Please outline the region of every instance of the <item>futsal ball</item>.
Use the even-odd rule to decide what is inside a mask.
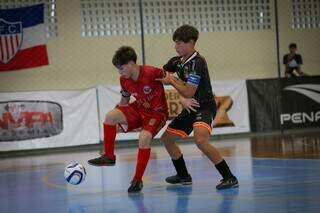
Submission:
[[[78,163],[71,163],[67,165],[65,169],[64,176],[67,182],[73,185],[77,185],[81,183],[85,179],[86,175],[86,171],[83,165],[82,165]]]

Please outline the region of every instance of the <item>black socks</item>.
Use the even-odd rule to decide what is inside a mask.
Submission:
[[[224,180],[225,179],[230,178],[235,176],[231,173],[231,172],[225,160],[222,161],[214,166],[216,167],[216,168],[222,176]]]
[[[189,174],[187,170],[183,156],[182,154],[181,157],[175,160],[172,160],[173,163],[179,177],[184,178],[189,176]]]

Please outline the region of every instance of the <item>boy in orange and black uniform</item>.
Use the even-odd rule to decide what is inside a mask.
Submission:
[[[176,30],[173,35],[173,39],[178,56],[171,58],[163,68],[168,71],[164,79],[159,79],[162,83],[172,85],[179,93],[182,97],[181,102],[184,107],[182,111],[170,124],[161,138],[171,158],[177,173],[176,175],[166,178],[166,182],[173,184],[192,184],[192,179],[186,167],[184,159],[181,151],[175,142],[176,137],[186,137],[194,130],[194,139],[197,146],[213,163],[223,178],[216,187],[218,189],[224,189],[238,187],[238,183],[237,179],[230,170],[226,162],[215,147],[209,143],[212,127],[212,123],[216,113],[216,104],[214,100],[214,95],[212,89],[211,82],[206,61],[195,49],[195,45],[199,34],[197,29],[188,25],[183,25]],[[172,74],[177,73],[178,78]]]

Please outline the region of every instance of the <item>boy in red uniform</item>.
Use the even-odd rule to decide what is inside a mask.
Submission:
[[[139,135],[139,148],[137,156],[136,171],[130,186],[127,192],[140,192],[143,186],[142,177],[150,156],[150,143],[152,139],[165,124],[168,116],[168,109],[163,84],[155,79],[159,78],[163,78],[165,74],[164,70],[149,66],[136,64],[137,56],[133,48],[124,46],[117,50],[112,60],[113,65],[118,69],[120,75],[121,94],[122,96],[119,104],[113,109],[107,113],[104,123],[104,154],[97,158],[89,160],[88,163],[95,166],[111,166],[115,165],[116,157],[114,153],[114,148],[117,126],[125,132],[141,127],[142,129]],[[129,104],[131,94],[136,100]]]

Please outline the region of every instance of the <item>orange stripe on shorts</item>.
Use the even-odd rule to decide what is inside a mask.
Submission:
[[[193,127],[202,127],[206,128],[209,132],[211,135],[212,130],[211,126],[204,122],[195,122],[193,125]]]
[[[189,136],[183,131],[171,128],[168,127],[166,130],[167,131],[170,133],[177,135],[183,138]]]

